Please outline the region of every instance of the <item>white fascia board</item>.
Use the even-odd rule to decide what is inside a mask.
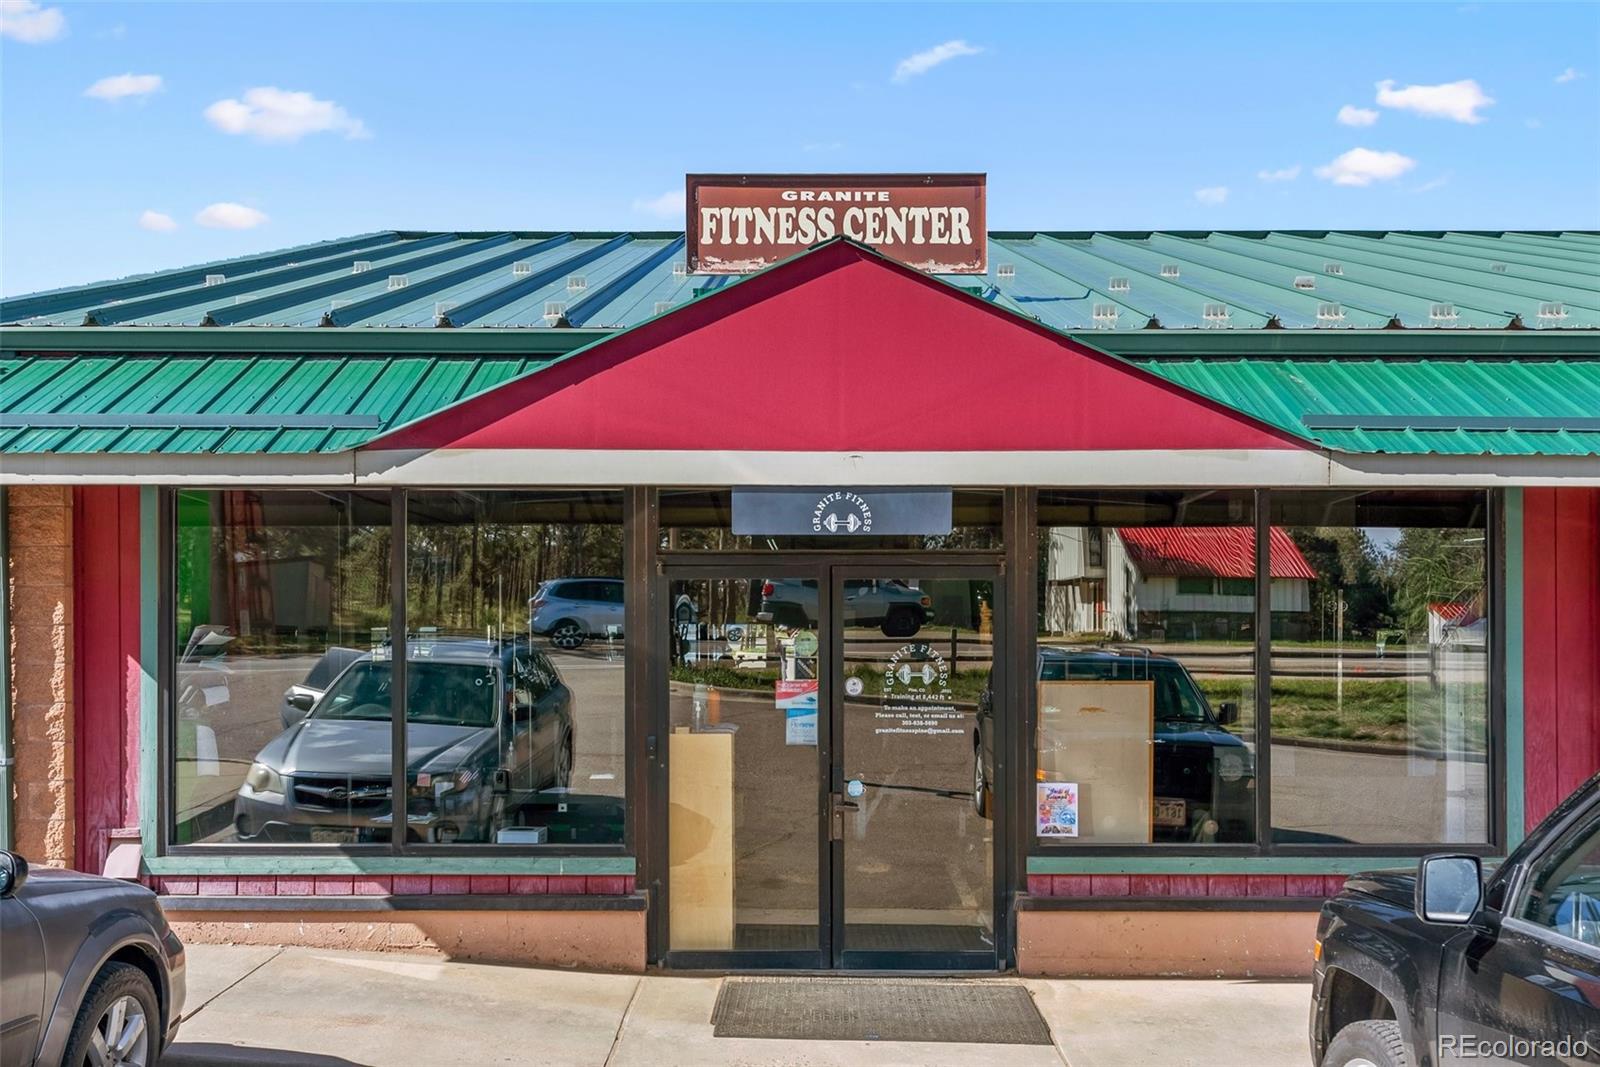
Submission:
[[[219,487],[296,486],[350,486],[354,481],[354,452],[304,454],[252,454],[21,453],[0,456],[0,485],[51,484],[109,484],[202,485]]]
[[[502,450],[444,449],[429,451],[376,451],[357,454],[358,485],[564,485],[581,486],[651,484],[682,486],[847,484],[888,486],[932,484],[958,486],[1053,485],[1096,486],[1240,486],[1329,484],[1329,459],[1324,453],[1295,450],[1143,450],[1052,452],[788,452],[612,450]]]

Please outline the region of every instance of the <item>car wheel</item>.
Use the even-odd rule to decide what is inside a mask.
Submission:
[[[563,736],[557,748],[555,755],[555,788],[566,788],[570,786],[574,759],[572,731],[568,730]]]
[[[975,812],[979,817],[990,818],[990,794],[982,757],[981,743],[974,746],[973,805]]]
[[[1323,1059],[1323,1067],[1411,1067],[1412,1061],[1406,1050],[1398,1023],[1392,1020],[1365,1020],[1347,1025],[1336,1034]]]
[[[130,964],[112,961],[102,969],[91,984],[72,1028],[63,1062],[71,1067],[110,1065],[145,1067],[156,1062],[160,1040],[160,1019],[155,991],[145,972]]]
[[[587,634],[584,628],[576,619],[563,619],[555,624],[550,631],[550,639],[552,644],[561,649],[570,650],[580,647],[586,640]]]
[[[921,628],[921,623],[916,614],[910,611],[902,610],[895,610],[890,612],[880,625],[881,632],[888,637],[910,637],[916,635]]]

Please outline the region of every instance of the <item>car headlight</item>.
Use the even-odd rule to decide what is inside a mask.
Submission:
[[[1224,781],[1235,782],[1244,776],[1246,769],[1246,762],[1243,756],[1238,752],[1230,750],[1223,750],[1217,758],[1217,773]]]
[[[257,762],[252,764],[250,769],[245,778],[245,783],[254,793],[285,793],[285,785],[282,776],[277,772],[264,764]]]

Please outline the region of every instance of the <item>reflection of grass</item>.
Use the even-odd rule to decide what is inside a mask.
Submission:
[[[1411,684],[1402,680],[1345,680],[1341,702],[1336,681],[1324,679],[1285,679],[1272,681],[1272,731],[1275,738],[1331,739],[1414,745],[1422,749],[1444,748],[1446,689],[1425,683]],[[1461,708],[1464,736],[1459,744],[1468,751],[1483,751],[1487,689],[1481,682],[1453,686],[1451,705]],[[1196,680],[1212,703],[1237,698],[1238,681],[1206,679]]]
[[[740,690],[771,693],[779,674],[775,669],[742,670],[724,666],[711,665],[697,668],[681,664],[673,664],[670,675],[672,682],[701,683],[727,690]],[[987,683],[988,671],[958,671],[951,676],[950,688],[953,699],[970,701],[976,699]],[[859,667],[853,667],[846,671],[846,677],[858,677],[864,685],[863,696],[877,696],[882,694],[882,676],[881,672]]]

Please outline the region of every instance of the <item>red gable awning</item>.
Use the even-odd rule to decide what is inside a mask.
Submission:
[[[1255,574],[1253,529],[1246,527],[1128,527],[1117,530],[1130,555],[1144,576],[1206,576],[1228,578],[1249,578]],[[1271,578],[1315,579],[1317,575],[1288,534],[1275,526],[1269,533]]]

